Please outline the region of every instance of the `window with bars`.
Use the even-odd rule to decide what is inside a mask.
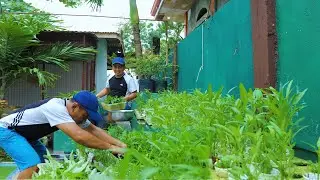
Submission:
[[[209,11],[205,8],[202,8],[199,12],[197,18],[197,22],[202,19],[202,17],[206,16],[208,12]]]

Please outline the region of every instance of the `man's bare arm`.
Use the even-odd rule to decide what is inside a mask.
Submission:
[[[136,91],[134,92],[129,95],[123,98],[127,101],[130,101],[136,98],[137,96],[137,92]]]
[[[100,98],[104,96],[109,94],[110,92],[110,88],[105,88],[99,92],[96,96],[98,98]]]
[[[88,132],[82,129],[75,123],[69,122],[71,123],[65,123],[57,125],[58,128],[73,139],[75,141],[78,143],[90,148],[101,149],[107,149],[116,148],[111,145],[111,144],[101,140],[95,136]]]
[[[107,143],[111,144],[112,145],[117,146],[121,148],[125,148],[127,147],[126,144],[115,138],[108,134],[103,130],[100,128],[99,128],[92,124],[90,124],[85,130],[97,137],[99,139],[106,142]]]

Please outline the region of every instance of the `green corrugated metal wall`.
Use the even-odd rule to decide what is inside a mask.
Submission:
[[[212,84],[214,89],[218,89],[223,86],[225,92],[236,86],[241,82],[247,87],[253,87],[253,64],[252,41],[251,19],[250,0],[231,0],[208,20],[193,31],[178,45],[178,63],[179,67],[178,78],[178,91],[190,91],[196,88],[207,89],[208,85]]]
[[[70,152],[75,150],[76,148],[76,143],[68,136],[63,132],[60,130],[55,132],[54,131],[53,144],[53,150],[56,154],[56,152],[61,152],[70,153]]]
[[[320,0],[306,0],[302,1],[298,0],[277,0],[276,8],[277,22],[278,37],[279,59],[277,67],[278,69],[278,86],[290,80],[294,80],[296,87],[300,90],[308,88],[304,101],[309,106],[298,115],[301,117],[306,117],[302,124],[309,127],[296,137],[297,146],[310,150],[312,149],[305,143],[309,143],[315,145],[320,133],[320,116],[319,112],[320,108],[318,104],[320,101],[320,79],[318,74],[320,67]]]

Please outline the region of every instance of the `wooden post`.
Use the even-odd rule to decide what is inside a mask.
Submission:
[[[216,10],[215,5],[215,1],[217,0],[211,0],[209,7],[211,17],[212,16],[213,16],[215,12],[215,8]]]
[[[168,63],[169,50],[168,39],[168,21],[163,22],[165,23],[165,34],[166,48],[166,66]]]
[[[173,53],[174,53],[173,56],[173,63],[172,61],[173,67],[173,88],[176,92],[178,89],[178,69],[177,64],[178,66],[177,57],[177,52],[178,48],[177,45],[175,45]]]
[[[254,71],[254,86],[259,88],[276,87],[276,72],[277,50],[277,45],[276,22],[275,7],[276,3],[275,0],[251,0],[252,32],[253,49]]]
[[[188,12],[189,11],[185,12],[185,38],[188,34]]]

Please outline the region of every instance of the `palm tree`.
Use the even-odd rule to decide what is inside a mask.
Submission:
[[[86,3],[90,5],[94,10],[98,10],[103,4],[103,0],[58,0],[67,6],[72,7],[76,7],[81,4],[84,3]]]
[[[21,17],[12,15],[3,15],[0,19],[0,99],[3,99],[5,90],[20,77],[31,76],[37,78],[39,85],[46,87],[54,85],[54,81],[59,77],[55,74],[44,71],[39,68],[39,64],[47,63],[50,64],[54,64],[68,71],[68,60],[85,60],[91,58],[95,51],[90,48],[85,48],[77,47],[69,43],[60,43],[49,45],[42,45],[40,41],[36,37],[35,35],[53,25],[47,22],[36,22],[42,19],[37,19],[33,16],[25,16]],[[29,22],[33,22],[32,26],[30,26]]]
[[[140,34],[139,21],[139,16],[137,7],[136,2],[136,0],[129,0],[130,2],[130,19],[131,21],[133,34],[135,47],[136,57],[140,57],[142,54],[142,50]]]

